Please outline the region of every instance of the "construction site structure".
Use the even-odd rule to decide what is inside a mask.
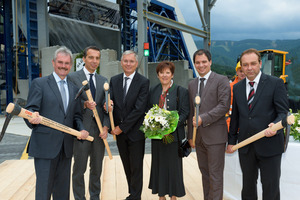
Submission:
[[[103,0],[51,0],[47,1],[41,0],[16,0],[10,1],[0,0],[1,13],[0,34],[1,51],[0,60],[0,66],[1,72],[0,77],[1,91],[0,95],[1,105],[6,105],[19,97],[22,92],[21,88],[25,85],[30,86],[32,80],[38,77],[48,75],[43,73],[42,59],[44,59],[41,54],[43,48],[59,45],[66,46],[76,53],[80,53],[86,46],[95,45],[102,49],[112,49],[116,51],[118,59],[124,50],[132,49],[139,53],[140,72],[148,77],[148,62],[158,62],[164,60],[186,60],[190,69],[197,75],[191,59],[192,54],[197,50],[192,35],[203,38],[205,48],[210,49],[210,11],[217,0],[203,0],[203,10],[199,2],[195,0],[195,6],[197,7],[202,24],[203,30],[197,29],[186,24],[176,0],[116,0],[115,3]],[[144,42],[149,43],[150,49],[149,57],[143,57],[143,46]]]

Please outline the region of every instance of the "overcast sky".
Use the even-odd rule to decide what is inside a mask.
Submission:
[[[255,39],[269,39],[273,40],[280,39],[300,39],[300,0],[217,0],[215,5],[211,10],[211,32],[212,40],[232,40]],[[196,6],[195,0],[177,0],[177,2],[185,19],[187,24],[198,28],[202,29],[202,25]],[[203,10],[203,0],[199,0],[201,7]]]
[[[290,39],[300,39],[300,0],[217,0],[215,5],[211,10],[211,40],[232,40],[255,39],[269,39],[273,40]],[[188,25],[201,29],[202,29],[202,24],[196,6],[195,0],[177,0],[177,3]],[[201,5],[203,11],[203,0],[197,0]],[[116,0],[107,0],[112,2],[116,2]]]

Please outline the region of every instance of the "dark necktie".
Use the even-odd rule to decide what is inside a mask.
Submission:
[[[253,85],[254,87],[254,82],[249,82],[250,86],[250,91],[248,97],[248,105],[249,111],[251,109],[253,100],[254,99],[255,91]]]
[[[90,76],[90,81],[89,79],[90,86],[90,90],[94,101],[95,101],[95,97],[96,89],[94,83],[93,78],[92,78],[94,74],[89,74]]]
[[[200,89],[199,93],[200,97],[201,97],[203,89],[204,89],[204,84],[205,78],[200,78]]]
[[[125,99],[127,91],[127,80],[130,78],[128,77],[123,78],[125,79],[125,81],[123,89],[123,102],[125,102]]]
[[[63,103],[64,109],[65,113],[67,109],[67,102],[66,91],[64,86],[65,82],[66,81],[62,80],[60,82],[60,91]]]

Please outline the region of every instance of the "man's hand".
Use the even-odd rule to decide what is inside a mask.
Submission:
[[[122,130],[118,127],[120,126],[116,126],[114,130],[111,131],[111,134],[114,135],[118,135],[122,133]]]
[[[39,112],[34,112],[34,113],[36,117],[32,118],[28,120],[31,124],[40,124],[42,120],[42,119],[39,114]]]
[[[231,145],[229,143],[226,150],[227,151],[225,152],[230,154],[235,152],[235,150],[232,150],[232,147],[235,145]]]
[[[81,136],[78,136],[77,139],[82,140],[82,139],[86,139],[89,135],[89,132],[85,130],[82,130],[81,132],[80,130]]]
[[[202,122],[202,120],[200,116],[198,116],[198,125],[196,125],[196,120],[194,115],[193,120],[193,125],[194,127],[199,126],[201,126]]]
[[[108,107],[108,111],[106,109],[106,101],[104,104],[104,109],[106,112],[112,112],[113,110],[113,102],[114,101],[110,100],[111,103]]]
[[[195,144],[194,146],[193,141],[194,140],[190,139],[188,141],[191,147],[194,148],[195,148]]]
[[[275,135],[276,135],[277,131],[273,131],[270,129],[274,124],[275,123],[271,123],[267,126],[269,126],[269,128],[265,130],[264,135],[267,137],[271,137]]]
[[[97,104],[93,101],[91,102],[87,100],[87,101],[84,102],[84,108],[89,108],[91,110],[95,109]]]
[[[104,126],[103,129],[103,133],[100,133],[99,136],[101,139],[106,139],[108,135],[108,127]]]

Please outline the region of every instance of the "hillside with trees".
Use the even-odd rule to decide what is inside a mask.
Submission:
[[[285,51],[290,52],[287,55],[287,60],[291,60],[291,64],[286,67],[287,81],[287,85],[289,94],[289,98],[294,102],[300,107],[300,39],[296,40],[264,40],[249,39],[245,40],[237,41],[220,40],[211,42],[211,47],[212,59],[213,63],[212,70],[221,74],[227,75],[229,78],[235,74],[235,68],[237,59],[243,51],[250,48],[254,48],[258,50],[273,49]],[[195,42],[198,49],[203,47],[203,43],[201,39]]]

